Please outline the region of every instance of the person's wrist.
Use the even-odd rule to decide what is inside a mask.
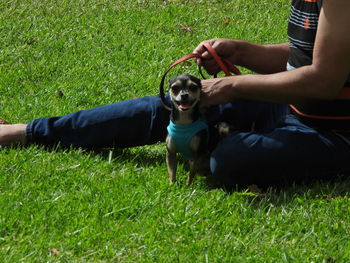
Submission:
[[[240,66],[244,65],[244,59],[245,55],[243,55],[247,53],[247,43],[246,41],[238,40],[232,40],[236,43],[234,43],[235,47],[235,51],[233,53],[232,59],[232,63],[234,63],[236,65]]]

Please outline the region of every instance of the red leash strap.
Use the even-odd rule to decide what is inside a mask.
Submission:
[[[228,60],[220,57],[217,53],[211,46],[209,43],[205,43],[203,44],[207,51],[211,54],[214,59],[226,76],[232,76],[231,72],[237,75],[240,75],[241,73],[237,67],[235,66]],[[171,106],[168,103],[165,98],[164,87],[165,78],[167,74],[172,68],[181,63],[189,59],[196,58],[202,58],[202,55],[193,53],[188,55],[187,55],[177,60],[172,64],[169,67],[165,72],[161,80],[159,88],[160,92],[160,97],[163,105],[167,110],[171,110]]]
[[[212,47],[209,43],[205,42],[203,45],[206,49],[211,55],[219,66],[226,76],[231,76],[232,74],[230,73],[233,73],[237,75],[240,75],[241,73],[237,67],[233,65],[230,61],[224,58],[221,58],[217,53]]]

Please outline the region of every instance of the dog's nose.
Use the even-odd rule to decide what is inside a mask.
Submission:
[[[186,100],[184,99],[188,99],[189,95],[186,93],[182,94],[181,95],[181,99]]]

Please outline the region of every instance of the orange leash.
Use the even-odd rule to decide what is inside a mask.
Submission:
[[[326,120],[350,120],[350,116],[325,116],[309,114],[301,112],[295,105],[289,104],[290,108],[298,115],[303,117],[311,119]],[[350,87],[343,87],[339,93],[337,97],[339,99],[350,99]]]

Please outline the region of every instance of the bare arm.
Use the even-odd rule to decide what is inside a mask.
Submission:
[[[251,70],[257,73],[264,74],[270,74],[285,71],[290,49],[289,47],[289,43],[262,45],[254,44],[256,43],[243,42],[241,45],[237,55],[237,65],[242,66]]]
[[[295,70],[265,75],[245,75],[241,76],[207,80],[203,81],[203,104],[216,104],[230,101],[235,98],[240,98],[270,101],[280,103],[290,103],[308,100],[309,99],[334,99],[341,89],[350,71],[350,18],[348,14],[350,11],[350,0],[324,0],[322,11],[320,15],[319,22],[314,51],[313,62],[311,65],[299,68]]]
[[[257,73],[264,74],[274,73],[278,72],[285,71],[287,62],[289,55],[289,43],[276,44],[262,45],[246,41],[229,39],[214,39],[201,42],[192,53],[201,53],[204,59],[197,62],[200,65],[205,67],[209,74],[214,74],[219,73],[220,69],[209,53],[205,49],[203,45],[204,42],[208,42],[216,51],[220,56],[230,60],[233,64],[245,67]]]

